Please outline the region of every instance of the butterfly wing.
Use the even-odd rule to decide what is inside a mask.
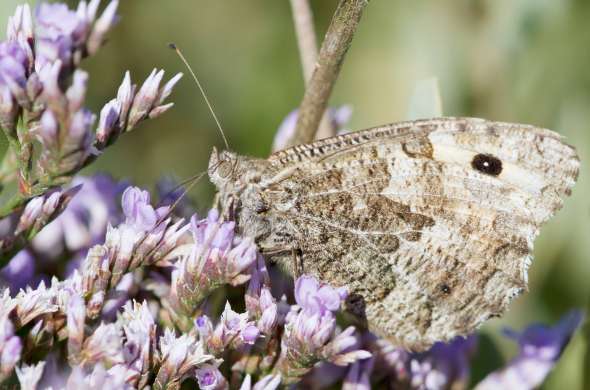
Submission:
[[[443,118],[395,124],[344,135],[277,152],[269,157],[270,168],[261,183],[261,196],[270,209],[267,215],[271,233],[258,243],[264,248],[295,242],[301,250],[304,272],[314,274],[323,281],[350,287],[347,310],[368,322],[369,329],[407,348],[421,351],[436,342],[471,332],[489,317],[502,314],[513,297],[526,289],[528,267],[532,258],[533,241],[541,225],[561,207],[577,178],[579,163],[575,150],[564,143],[556,133],[531,126],[493,122],[470,118]]]

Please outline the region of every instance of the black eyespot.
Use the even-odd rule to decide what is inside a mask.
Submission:
[[[473,159],[471,163],[472,167],[478,171],[493,176],[498,176],[502,171],[502,164],[501,160],[494,156],[490,154],[477,154]]]
[[[439,286],[441,292],[448,295],[451,291],[451,289],[447,284],[443,284]]]

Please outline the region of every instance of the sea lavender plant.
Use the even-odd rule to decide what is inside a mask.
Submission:
[[[75,11],[60,3],[40,3],[33,15],[28,5],[19,6],[9,21],[6,40],[0,43],[0,126],[10,146],[2,163],[1,189],[6,190],[11,182],[16,182],[18,189],[0,209],[2,231],[0,237],[0,264],[5,264],[15,252],[25,246],[42,227],[58,215],[69,199],[48,196],[60,191],[60,187],[69,182],[74,174],[89,164],[122,133],[132,130],[143,120],[157,117],[173,105],[165,101],[182,74],[177,75],[161,87],[164,71],[154,70],[138,91],[127,71],[117,94],[101,111],[97,129],[93,129],[97,116],[84,106],[89,74],[79,68],[82,60],[95,54],[105,41],[106,35],[118,19],[116,12],[118,1],[111,1],[99,16],[98,11],[100,0],[80,1]]]
[[[469,357],[474,351],[474,339],[458,339],[449,345],[437,344],[428,352],[420,354],[408,353],[372,336],[356,333],[352,327],[340,329],[335,318],[347,291],[322,284],[313,277],[304,275],[295,282],[295,305],[289,305],[284,298],[275,298],[271,292],[272,283],[261,256],[256,253],[248,271],[250,276],[244,302],[248,310],[243,313],[234,312],[228,302],[218,321],[204,313],[211,290],[201,299],[200,310],[178,313],[175,305],[167,305],[165,300],[147,300],[140,304],[129,300],[113,323],[102,315],[96,297],[96,283],[102,279],[102,298],[114,292],[111,256],[101,257],[102,268],[84,267],[62,282],[54,279],[48,287],[42,282],[36,289],[28,288],[12,298],[4,292],[2,321],[4,331],[2,351],[4,378],[14,375],[22,356],[34,356],[39,349],[53,348],[65,339],[70,372],[62,382],[93,385],[103,383],[129,388],[177,388],[186,378],[193,378],[203,388],[223,388],[240,385],[244,388],[274,388],[280,384],[296,383],[322,364],[350,365],[348,370],[339,370],[335,380],[341,379],[345,387],[365,388],[374,383],[394,383],[416,389],[447,388],[464,388],[468,382]],[[162,211],[150,205],[148,193],[130,186],[124,193],[122,201],[126,219],[114,229],[134,232],[128,260],[143,252],[136,268],[123,271],[132,273],[152,267],[165,268],[184,261],[183,253],[190,247],[189,256],[198,248],[209,255],[219,250],[225,242],[224,253],[229,253],[242,242],[234,235],[231,243],[214,239],[215,233],[194,234],[183,224],[183,237],[167,243],[181,254],[175,259],[155,260],[142,249],[137,237],[147,237],[158,229],[155,248],[167,241],[163,232],[176,224],[163,222],[164,228],[157,228]],[[573,314],[555,329],[536,327],[522,333],[523,346],[536,344],[538,353],[525,353],[526,359],[538,359],[547,374],[581,320],[580,314]],[[18,377],[24,387],[39,382],[37,370],[42,371],[44,366],[27,359],[19,369]],[[211,217],[201,221],[198,232],[220,232],[223,227],[214,211]],[[522,358],[517,358],[511,365],[486,379],[482,384],[500,378],[513,367],[523,367]],[[183,329],[186,321],[175,324],[168,319],[184,317],[194,320],[191,329]],[[102,244],[98,246],[108,253],[124,253]],[[96,259],[92,249],[84,263],[93,264]],[[26,326],[29,330],[22,340],[15,334]],[[173,279],[160,280],[171,292]],[[233,277],[224,279],[226,284],[238,284]],[[545,346],[549,347],[552,356],[542,353]],[[218,278],[219,272],[212,272],[211,277]],[[252,387],[252,377],[259,381]],[[223,283],[215,279],[218,287]]]

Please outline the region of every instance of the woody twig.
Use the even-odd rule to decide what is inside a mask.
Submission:
[[[317,135],[319,126],[327,107],[329,98],[340,71],[345,56],[351,44],[363,11],[368,3],[368,0],[341,0],[336,10],[320,50],[318,59],[308,83],[299,111],[295,133],[289,142],[289,146],[312,142]],[[304,28],[305,24],[298,20],[304,20],[305,12],[309,12],[309,6],[306,1],[292,0],[299,44],[305,73],[311,56],[307,51],[309,46],[305,45],[306,54],[303,50],[303,39],[308,40],[309,33],[300,34],[299,30]]]

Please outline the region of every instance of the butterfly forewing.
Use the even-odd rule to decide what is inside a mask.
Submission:
[[[530,126],[463,118],[442,118],[395,124],[348,134],[277,152],[262,164],[257,160],[255,178],[238,196],[243,217],[238,214],[238,224],[243,233],[255,236],[261,249],[297,249],[304,272],[314,274],[323,281],[350,289],[347,310],[368,324],[368,328],[406,348],[421,350],[436,342],[471,332],[487,318],[503,313],[511,299],[526,288],[533,243],[539,228],[560,206],[576,180],[579,163],[574,149],[563,143],[556,133]],[[286,250],[275,259],[290,267],[294,257]],[[254,203],[265,205],[263,214],[254,212]]]

